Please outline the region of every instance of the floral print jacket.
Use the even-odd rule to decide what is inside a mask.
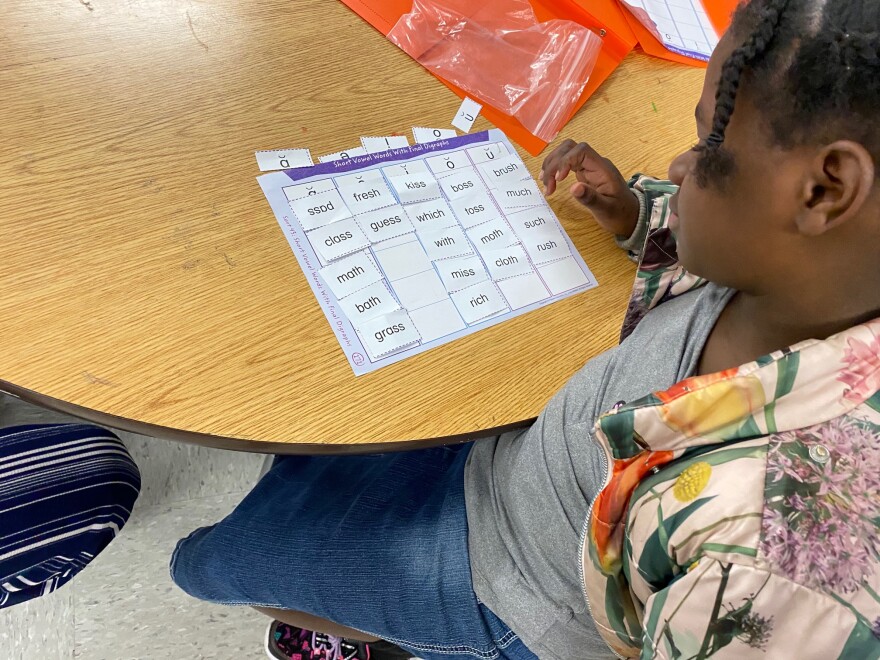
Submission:
[[[615,652],[626,658],[699,660],[704,658],[822,660],[841,658],[863,660],[880,658],[880,322],[879,318],[822,341],[808,340],[734,369],[685,380],[668,389],[622,405],[598,419],[593,433],[610,462],[605,486],[591,507],[582,548],[583,583],[597,628]],[[666,226],[668,195],[676,189],[671,184],[641,177],[632,182],[642,201],[648,232],[623,333],[627,335],[648,310],[703,283],[676,263],[674,238]]]

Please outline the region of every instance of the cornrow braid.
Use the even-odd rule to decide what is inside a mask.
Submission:
[[[696,171],[698,183],[704,186],[709,179],[722,180],[733,172],[734,162],[732,155],[723,148],[726,131],[732,116],[744,71],[760,60],[772,45],[789,0],[770,0],[764,3],[757,3],[753,9],[758,11],[754,20],[756,26],[741,45],[735,49],[722,66],[721,76],[716,93],[716,102],[711,131],[704,146],[699,149],[701,155]]]
[[[707,140],[707,146],[711,149],[718,149],[723,143],[727,127],[732,116],[743,72],[746,67],[751,66],[764,54],[771,45],[789,0],[773,0],[760,10],[760,19],[757,27],[729,57],[722,67],[721,77],[716,94],[716,104],[711,133]]]

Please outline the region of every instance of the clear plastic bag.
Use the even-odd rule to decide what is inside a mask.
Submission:
[[[388,34],[389,39],[431,72],[456,85],[477,100],[515,118],[536,137],[548,142],[558,134],[580,97],[601,49],[601,38],[585,27],[568,20],[551,20],[539,24],[528,0],[494,0],[484,3],[479,0],[414,0],[411,12],[403,15]]]

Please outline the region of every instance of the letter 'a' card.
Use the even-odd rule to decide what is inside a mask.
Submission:
[[[596,280],[540,192],[523,160],[500,130],[493,130],[388,149],[262,175],[257,179],[355,375],[364,374],[597,286]]]

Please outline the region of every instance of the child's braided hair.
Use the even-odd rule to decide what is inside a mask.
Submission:
[[[697,178],[702,186],[711,181],[723,181],[735,168],[733,156],[723,145],[741,83],[745,81],[751,100],[765,117],[772,139],[784,148],[843,139],[855,140],[865,146],[880,165],[880,0],[752,0],[737,10],[731,28],[734,36],[743,40],[724,64],[716,96],[716,107],[710,136],[699,149],[701,155],[697,165]]]

